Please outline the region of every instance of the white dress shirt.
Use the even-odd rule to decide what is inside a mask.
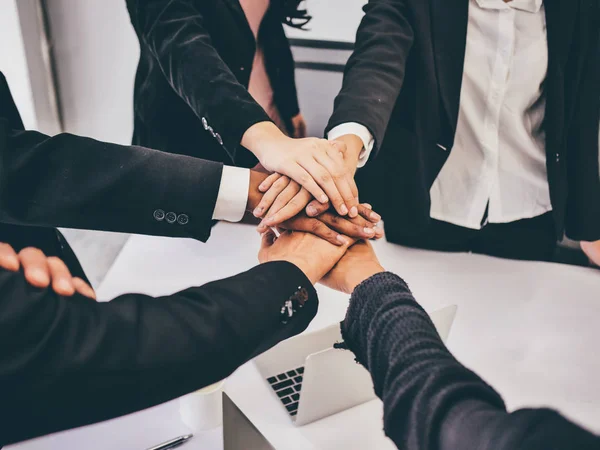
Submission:
[[[545,136],[542,127],[545,105],[545,97],[542,86],[547,74],[548,57],[545,15],[541,0],[516,0],[506,3],[502,0],[470,0],[465,58],[457,127],[453,149],[431,189],[431,218],[479,230],[488,207],[487,221],[494,223],[505,223],[538,216],[552,210],[546,169]],[[351,133],[361,137],[365,147],[360,164],[365,163],[373,146],[373,137],[363,125],[351,123],[334,128],[328,135],[330,139]]]
[[[222,178],[221,179],[217,199],[213,213],[212,220],[222,220],[230,222],[238,222],[243,218],[246,208],[249,190],[250,176],[250,170],[248,169],[229,166],[223,166]]]

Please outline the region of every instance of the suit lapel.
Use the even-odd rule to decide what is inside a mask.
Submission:
[[[239,0],[223,0],[226,5],[228,6],[239,25],[241,30],[248,35],[247,36],[248,42],[255,42],[254,36],[247,19]]]
[[[463,72],[468,20],[469,0],[431,0],[433,48],[440,93],[446,114],[453,134],[456,130],[459,108],[460,94]]]
[[[579,9],[579,0],[546,0],[544,5],[546,16],[546,21],[548,45],[549,73],[555,71],[562,73],[568,58],[572,42],[574,27]]]
[[[543,3],[545,7],[548,48],[548,71],[544,86],[546,95],[546,110],[545,114],[547,142],[559,144],[562,140],[565,123],[569,121],[575,100],[566,95],[565,88],[565,70],[572,48],[574,28],[580,5],[579,0],[547,0]]]

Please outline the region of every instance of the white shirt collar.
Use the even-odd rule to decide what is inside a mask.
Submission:
[[[479,6],[484,9],[503,9],[510,8],[517,9],[533,13],[536,13],[540,11],[543,1],[544,0],[513,0],[507,3],[502,0],[476,0]]]

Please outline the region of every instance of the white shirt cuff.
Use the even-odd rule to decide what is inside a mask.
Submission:
[[[374,145],[374,139],[372,135],[365,126],[355,122],[347,122],[339,125],[333,128],[328,134],[328,139],[333,140],[345,135],[352,134],[358,136],[363,143],[363,148],[360,152],[357,167],[360,168],[364,166],[367,162]]]
[[[223,166],[223,171],[217,198],[213,214],[213,220],[221,220],[231,222],[239,222],[244,216],[248,199],[250,176],[250,170],[246,169],[229,166]]]

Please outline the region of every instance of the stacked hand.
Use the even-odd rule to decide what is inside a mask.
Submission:
[[[377,258],[370,243],[366,241],[357,241],[351,240],[343,246],[335,246],[316,236],[308,233],[287,231],[276,237],[274,233],[270,230],[263,234],[262,243],[258,259],[262,263],[274,261],[286,261],[294,264],[301,269],[313,284],[320,282],[329,287],[347,293],[352,293],[355,287],[363,281],[376,274],[384,271]]]
[[[262,221],[259,227],[261,234],[269,227],[310,232],[336,245],[345,245],[346,237],[364,239],[377,239],[383,236],[383,231],[375,226],[382,218],[371,209],[370,205],[358,203],[358,193],[354,179],[358,154],[354,157],[349,155],[344,140],[330,142],[326,140],[313,138],[303,139],[293,139],[286,136],[271,123],[261,123],[249,128],[241,143],[257,155],[265,171],[274,173],[267,175],[252,171],[249,201],[246,209]]]
[[[60,296],[70,297],[77,293],[83,296],[95,299],[95,292],[85,281],[77,277],[73,277],[63,261],[55,257],[47,257],[41,250],[34,248],[28,248],[24,249],[17,254],[11,246],[5,243],[0,243],[0,268],[15,272],[22,269],[26,280],[33,286],[39,288],[48,288],[50,285],[54,291]]]

